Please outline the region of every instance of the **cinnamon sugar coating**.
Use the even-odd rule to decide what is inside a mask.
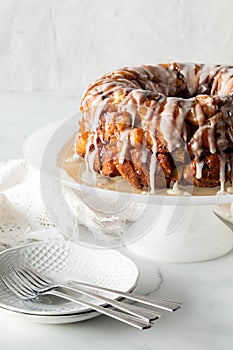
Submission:
[[[113,177],[121,175],[135,187],[141,189],[145,186],[153,191],[157,188],[169,187],[172,182],[178,181],[184,184],[193,184],[200,187],[213,187],[232,179],[233,125],[233,66],[175,63],[153,66],[127,67],[106,74],[89,86],[83,96],[80,106],[83,116],[79,126],[79,130],[76,145],[76,152],[88,161],[91,169],[104,175]]]

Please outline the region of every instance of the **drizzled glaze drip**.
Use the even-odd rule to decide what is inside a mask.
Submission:
[[[154,193],[155,191],[155,176],[157,161],[156,155],[157,151],[157,142],[155,138],[153,138],[153,144],[152,153],[150,161],[150,168],[149,166],[150,172],[150,185],[151,193]]]
[[[174,195],[175,195],[178,196],[176,195],[190,196],[191,194],[180,187],[179,183],[177,180],[174,184],[172,190],[171,188],[167,190],[167,194]]]
[[[128,128],[141,128],[144,133],[142,141],[141,161],[144,165],[150,158],[149,170],[150,186],[153,193],[155,186],[154,179],[156,171],[156,158],[160,146],[165,147],[170,154],[179,149],[189,153],[190,159],[195,161],[195,179],[202,181],[206,162],[205,157],[212,154],[218,154],[220,159],[219,180],[223,189],[226,178],[225,169],[226,159],[226,151],[233,146],[233,67],[220,65],[213,65],[172,63],[155,66],[145,66],[124,68],[107,74],[89,86],[82,99],[80,108],[84,114],[81,130],[94,132],[102,130],[99,136],[103,144],[109,141],[105,137],[106,131],[118,140],[117,144],[120,164],[124,163],[128,149],[136,148],[134,140],[129,135]],[[93,137],[88,140],[85,159],[89,164],[89,168],[94,171],[92,164],[97,153],[97,138]],[[119,127],[118,116],[130,117],[130,121]],[[148,149],[148,137],[146,133],[150,135],[151,144]],[[230,164],[229,172],[232,172],[232,161]]]
[[[98,151],[97,140],[97,132],[93,133],[95,134],[90,134],[86,147],[85,157],[86,165],[86,172],[83,174],[82,179],[85,183],[88,183],[93,184],[96,180],[96,173],[94,167],[95,157]],[[94,146],[94,150],[93,148]]]
[[[129,135],[131,130],[124,130],[120,135],[120,145],[119,162],[121,164],[123,164],[125,159],[126,159],[126,154],[128,146],[129,139]]]

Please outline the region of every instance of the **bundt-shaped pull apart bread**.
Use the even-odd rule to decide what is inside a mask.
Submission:
[[[90,171],[97,172],[109,177],[121,176],[130,182],[132,186],[138,189],[145,187],[150,188],[152,192],[157,188],[169,187],[172,182],[178,181],[183,184],[193,184],[200,187],[211,187],[221,185],[232,178],[233,122],[233,66],[171,63],[154,66],[145,66],[125,68],[106,74],[88,87],[82,99],[80,107],[83,114],[76,141],[76,152],[88,162]]]

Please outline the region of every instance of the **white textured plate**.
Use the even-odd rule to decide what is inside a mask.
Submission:
[[[42,242],[38,243],[33,243],[23,246],[7,250],[0,254],[0,276],[6,275],[12,272],[12,265],[20,265],[26,263],[30,265],[46,276],[55,281],[59,281],[72,279],[100,285],[104,287],[127,291],[133,290],[136,285],[138,277],[138,270],[135,264],[131,260],[115,250],[105,249],[94,249],[81,246],[71,242]],[[21,300],[8,289],[0,278],[0,307],[12,311],[22,314],[27,315],[32,318],[35,316],[43,317],[43,322],[52,323],[59,323],[58,317],[63,316],[60,320],[63,323],[68,321],[73,322],[90,318],[99,314],[81,305],[61,299],[48,296],[44,296],[33,300],[27,301]],[[100,305],[103,303],[96,299],[92,299],[86,296],[79,296],[84,300]],[[118,298],[109,293],[108,298]]]
[[[8,309],[2,308],[1,307],[0,311],[6,315],[7,315],[15,317],[16,316],[21,320],[25,320],[30,322],[42,324],[65,324],[70,323],[79,322],[91,319],[100,316],[100,313],[97,312],[92,310],[87,312],[80,313],[69,315],[48,316],[48,315],[42,316],[44,315],[35,315],[12,311]]]

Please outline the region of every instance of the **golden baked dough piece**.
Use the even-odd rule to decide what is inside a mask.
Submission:
[[[76,152],[88,161],[91,169],[109,177],[122,176],[135,188],[140,189],[147,187],[153,191],[157,188],[169,187],[172,182],[176,181],[193,184],[200,187],[212,187],[231,179],[232,169],[233,127],[233,66],[175,63],[152,66],[128,67],[108,73],[90,85],[84,93],[80,106],[83,116],[79,126],[79,130],[76,143]],[[88,157],[93,151],[94,157]]]

